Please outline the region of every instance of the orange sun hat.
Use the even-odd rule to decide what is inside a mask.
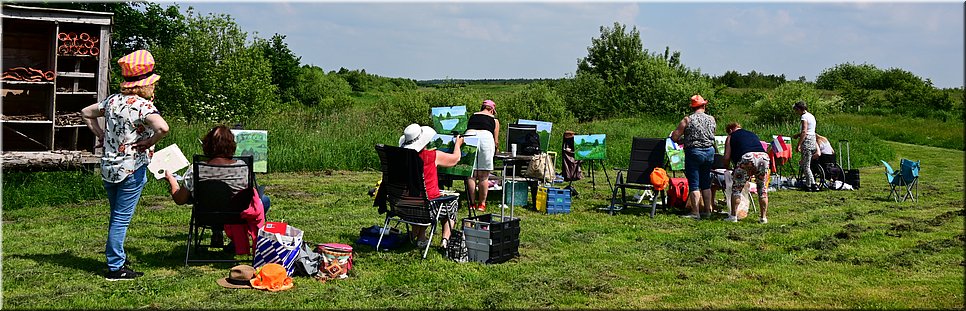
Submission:
[[[259,268],[251,282],[252,287],[259,289],[275,292],[289,289],[294,286],[292,278],[288,276],[285,268],[279,264],[275,263],[269,263]]]
[[[699,95],[695,95],[690,98],[690,107],[698,107],[707,104],[707,100],[705,100],[702,96],[698,94]]]
[[[122,76],[125,82],[121,82],[121,87],[129,87],[150,85],[158,81],[161,77],[154,73],[155,61],[152,54],[146,50],[138,50],[127,55],[119,59],[118,63],[122,71]]]

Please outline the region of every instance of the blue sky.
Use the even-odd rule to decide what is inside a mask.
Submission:
[[[287,36],[286,41],[294,53],[302,57],[302,63],[316,65],[326,70],[357,69],[384,76],[418,79],[559,78],[574,74],[578,58],[585,57],[592,38],[599,36],[600,28],[618,22],[639,29],[645,50],[663,53],[665,46],[681,53],[682,64],[707,74],[719,75],[730,69],[745,73],[752,70],[767,74],[785,74],[788,79],[805,78],[811,82],[825,69],[847,62],[872,64],[882,69],[900,68],[932,81],[938,87],[962,87],[964,77],[964,5],[960,2],[920,3],[855,2],[839,3],[795,3],[773,2],[748,3],[578,2],[340,2],[180,2],[182,9],[192,6],[199,13],[223,13],[231,15],[244,31],[266,38],[279,33]]]

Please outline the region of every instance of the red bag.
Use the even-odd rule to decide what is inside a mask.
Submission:
[[[670,178],[670,183],[667,189],[668,200],[668,204],[673,207],[682,208],[686,208],[686,204],[688,195],[688,183],[686,178]]]

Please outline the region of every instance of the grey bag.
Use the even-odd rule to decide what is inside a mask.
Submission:
[[[320,271],[319,267],[322,263],[322,255],[313,251],[309,244],[311,243],[302,243],[299,257],[296,258],[294,275],[316,277]]]

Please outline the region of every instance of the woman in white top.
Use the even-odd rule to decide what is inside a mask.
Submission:
[[[791,137],[799,140],[796,150],[801,153],[800,162],[800,169],[804,174],[806,191],[819,191],[818,186],[815,184],[814,177],[810,169],[811,165],[812,155],[816,153],[818,149],[816,141],[816,120],[814,116],[808,112],[806,102],[799,101],[794,104],[793,108],[801,117],[801,131]]]

